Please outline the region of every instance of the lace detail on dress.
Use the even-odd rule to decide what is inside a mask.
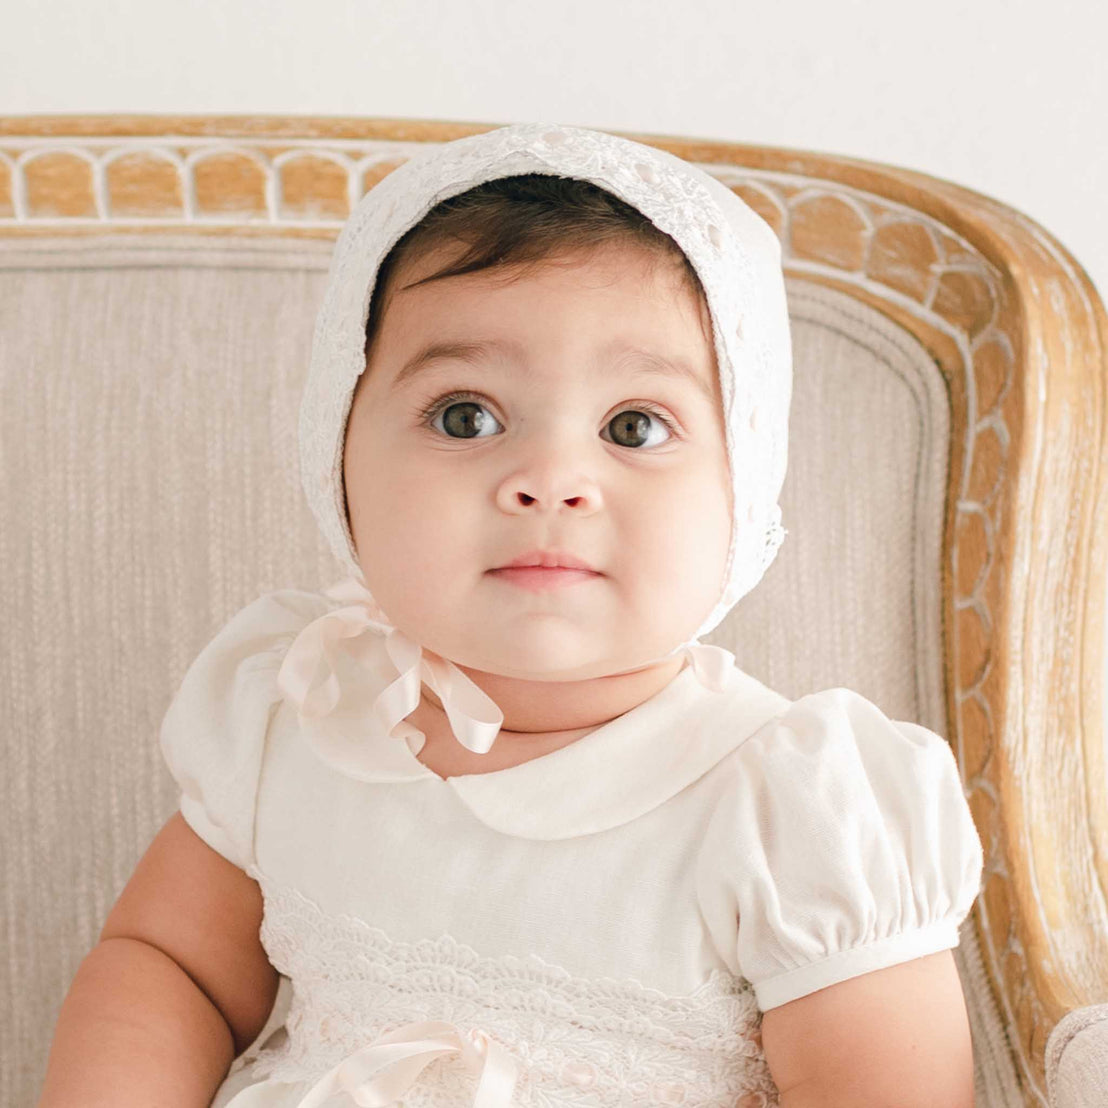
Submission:
[[[381,930],[352,915],[331,916],[293,887],[276,884],[254,866],[250,872],[262,888],[265,905],[260,937],[273,965],[292,981],[292,997],[285,1025],[287,1040],[259,1050],[253,1074],[281,1081],[315,1081],[350,1054],[398,1026],[418,1021],[440,1020],[455,1023],[462,1032],[479,1027],[509,1051],[520,1067],[513,1103],[535,1108],[565,1108],[569,1106],[680,1105],[690,1108],[768,1108],[779,1101],[760,1046],[761,1018],[750,983],[718,969],[691,995],[672,996],[630,980],[579,978],[535,955],[487,957],[448,936],[413,942],[394,940]],[[401,1101],[401,1108],[453,1108],[473,1102],[476,1078],[454,1056],[433,1059]]]

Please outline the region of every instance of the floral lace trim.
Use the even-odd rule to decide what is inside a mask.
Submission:
[[[767,1108],[778,1103],[778,1094],[765,1062],[760,1039],[761,1016],[750,983],[718,969],[691,994],[674,997],[630,979],[580,978],[536,955],[487,957],[447,935],[414,942],[399,941],[355,916],[328,914],[292,886],[279,885],[253,865],[249,873],[261,884],[265,905],[260,937],[273,965],[290,979],[293,992],[282,1042],[261,1047],[252,1068],[256,1078],[312,1083],[347,1056],[384,1033],[411,1022],[445,1019],[463,1030],[478,1026],[508,1049],[520,1065],[514,1102],[537,1108],[566,1108],[573,1105],[682,1105],[686,1108]],[[455,1057],[441,1057],[431,1062],[403,1099],[403,1108],[444,1108],[473,1102],[475,1078]]]

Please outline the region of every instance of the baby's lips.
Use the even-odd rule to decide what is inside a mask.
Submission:
[[[568,551],[548,550],[537,548],[520,555],[494,569],[522,568],[526,567],[575,569],[598,573],[592,565]]]

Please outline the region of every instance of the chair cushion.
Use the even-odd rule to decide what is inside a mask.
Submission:
[[[1056,1024],[1048,1040],[1046,1050],[1046,1076],[1051,1108],[1102,1108],[1108,1088],[1108,1003],[1071,1010]]]

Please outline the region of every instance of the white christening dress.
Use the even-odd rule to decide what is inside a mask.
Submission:
[[[406,722],[389,736],[368,708],[397,674],[381,632],[370,630],[373,671],[336,661],[340,700],[322,727],[308,732],[276,684],[281,661],[299,632],[339,603],[320,592],[286,589],[263,595],[236,613],[194,659],[163,719],[162,753],[181,791],[180,812],[199,837],[258,881],[265,900],[261,940],[272,963],[292,984],[291,1006],[280,1041],[226,1079],[213,1103],[241,1108],[315,1108],[394,1103],[413,1108],[683,1105],[687,1108],[754,1108],[779,1101],[760,1043],[761,1012],[845,979],[955,946],[979,889],[983,855],[951,749],[942,737],[916,724],[891,720],[859,693],[836,687],[789,701],[735,666],[722,693],[703,687],[689,665],[650,699],[564,748],[499,771],[442,778],[418,760],[423,737]]]

